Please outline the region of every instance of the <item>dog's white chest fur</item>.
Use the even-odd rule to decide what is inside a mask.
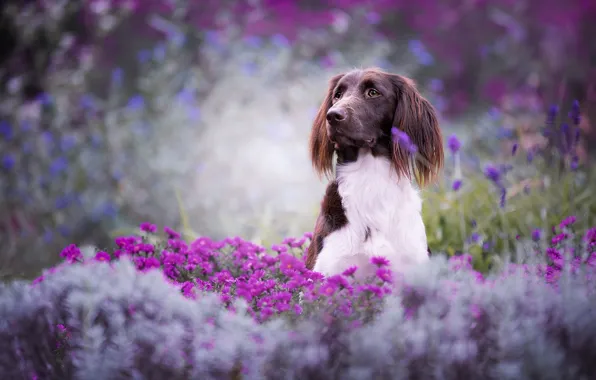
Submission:
[[[383,256],[390,260],[392,270],[400,272],[412,265],[428,260],[427,242],[424,223],[421,214],[422,202],[418,192],[407,178],[398,178],[388,159],[381,157],[373,157],[369,152],[361,151],[356,161],[337,168],[338,189],[342,198],[342,202],[348,221],[347,225],[324,238],[323,246],[313,269],[326,275],[340,274],[350,266],[358,266],[358,277],[374,274],[374,267],[369,263],[372,256]]]

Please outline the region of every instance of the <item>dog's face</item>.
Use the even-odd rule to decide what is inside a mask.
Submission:
[[[397,103],[396,94],[392,83],[384,74],[373,71],[354,71],[342,76],[331,91],[331,106],[326,113],[326,128],[330,140],[334,145],[336,149],[346,146],[367,147],[375,146],[381,137],[389,137]]]
[[[412,81],[402,76],[384,72],[375,68],[363,70],[356,70],[331,78],[327,95],[320,107],[313,124],[310,140],[311,160],[316,171],[320,174],[331,175],[333,153],[349,147],[368,148],[371,152],[385,155],[391,162],[399,175],[410,177],[414,174],[420,184],[428,184],[436,178],[443,164],[443,150],[442,135],[434,107],[420,95]],[[407,135],[416,148],[415,154],[392,139],[392,127],[396,128]]]

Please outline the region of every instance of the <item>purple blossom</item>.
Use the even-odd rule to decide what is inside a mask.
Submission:
[[[454,134],[448,138],[448,140],[447,145],[452,154],[455,154],[460,150],[461,144],[456,135]]]
[[[144,222],[140,224],[140,227],[141,231],[149,233],[155,233],[157,230],[157,226],[153,224],[146,222]]]
[[[392,273],[390,269],[381,267],[377,269],[376,273],[376,277],[378,278],[384,282],[388,283],[392,283],[393,282]]]
[[[533,240],[535,241],[539,241],[541,238],[542,234],[542,230],[540,229],[534,229],[531,235]]]
[[[566,240],[568,237],[569,236],[565,233],[560,233],[552,238],[551,243],[554,245],[558,244],[564,240]]]
[[[496,183],[498,183],[500,180],[501,173],[499,169],[498,170],[495,166],[489,165],[488,164],[485,168],[484,173],[487,178],[492,181]]]
[[[71,263],[82,260],[82,254],[80,250],[76,245],[72,244],[71,244],[64,248],[61,253],[60,256],[64,258],[70,263]]]
[[[573,224],[576,222],[576,217],[574,216],[569,216],[562,220],[559,226],[561,228],[559,229],[564,229]]]
[[[106,252],[102,251],[100,251],[96,253],[95,258],[96,261],[104,261],[109,262],[111,259],[110,255]]]
[[[351,277],[354,276],[355,272],[357,271],[358,267],[354,266],[350,266],[352,267],[347,268],[342,274],[347,277]]]
[[[167,226],[164,227],[164,232],[166,233],[169,239],[178,239],[181,237],[180,233],[179,233]]]
[[[457,179],[459,180],[455,180],[452,185],[452,189],[453,191],[457,191],[461,188],[462,182],[462,180],[461,180]]]
[[[395,127],[392,127],[391,132],[393,136],[394,141],[395,141],[401,146],[405,148],[412,154],[413,154],[417,153],[418,149],[416,145],[412,143],[410,137],[404,132]]]
[[[384,257],[379,256],[375,256],[371,258],[370,262],[374,265],[378,267],[382,267],[387,266],[390,264],[389,260]]]

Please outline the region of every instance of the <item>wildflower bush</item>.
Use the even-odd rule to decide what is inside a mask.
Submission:
[[[578,379],[596,376],[596,321],[595,298],[596,227],[582,236],[574,234],[575,217],[566,218],[557,227],[558,235],[549,242],[546,252],[535,245],[527,249],[523,264],[509,264],[504,270],[485,276],[473,270],[468,254],[447,260],[442,254],[404,274],[391,273],[383,257],[373,257],[370,262],[377,267],[376,277],[356,281],[357,267],[327,278],[304,268],[303,251],[310,242],[311,234],[272,246],[269,250],[236,237],[217,242],[204,237],[188,243],[169,227],[158,237],[156,226],[144,222],[138,235],[116,238],[117,249],[87,257],[73,244],[62,250],[63,264],[49,270],[32,283],[17,282],[0,287],[0,373],[7,378],[67,379],[170,378],[232,379],[283,378],[401,379],[424,378],[458,379],[465,378],[510,379],[531,378]]]
[[[544,125],[536,130],[548,142],[544,145],[524,149],[520,147],[518,135],[509,140],[507,154],[499,154],[498,150],[489,155],[471,147],[466,149],[456,135],[447,136],[448,158],[444,177],[437,189],[424,193],[423,213],[431,249],[453,254],[464,252],[473,255],[475,268],[483,272],[503,262],[504,256],[514,254],[516,242],[527,240],[535,241],[544,248],[547,241],[557,233],[553,228],[564,215],[581,214],[583,221],[576,226],[577,230],[584,232],[596,223],[596,209],[591,190],[596,184],[594,169],[588,165],[580,163],[578,156],[581,138],[579,103],[573,102],[569,115],[561,115],[558,108],[554,105],[545,117]],[[494,133],[485,137],[495,141],[500,141]]]

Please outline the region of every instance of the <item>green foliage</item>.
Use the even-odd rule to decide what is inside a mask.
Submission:
[[[423,215],[427,231],[429,248],[434,252],[444,252],[450,256],[464,252],[472,255],[475,269],[485,273],[495,264],[494,255],[501,257],[507,254],[514,254],[511,250],[517,240],[531,239],[532,230],[542,229],[542,238],[538,243],[542,245],[552,237],[552,227],[558,225],[561,220],[568,215],[577,215],[576,231],[583,233],[596,221],[596,198],[592,196],[592,189],[596,189],[596,176],[593,172],[562,172],[550,177],[545,170],[522,180],[514,182],[507,187],[508,198],[504,209],[499,208],[499,193],[493,184],[481,174],[472,174],[465,179],[461,189],[455,192],[445,180],[435,188],[424,192]],[[577,179],[583,177],[582,182]]]

